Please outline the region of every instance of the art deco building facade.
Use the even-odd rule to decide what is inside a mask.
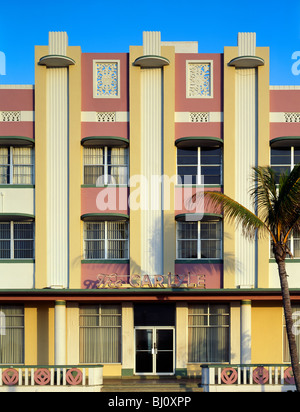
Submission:
[[[237,46],[224,47],[223,53],[199,53],[197,42],[162,42],[159,32],[144,32],[142,46],[130,46],[128,53],[84,53],[79,46],[69,46],[66,32],[50,32],[48,45],[35,47],[35,82],[34,86],[0,85],[0,310],[6,333],[0,334],[0,364],[55,365],[104,364],[104,376],[169,375],[200,375],[202,364],[289,363],[279,282],[276,264],[270,253],[269,239],[246,240],[238,229],[224,221],[221,214],[191,200],[193,194],[204,189],[223,191],[251,209],[249,195],[251,168],[256,165],[271,165],[277,170],[291,168],[300,161],[300,87],[269,86],[269,47],[257,47],[255,33],[239,33]],[[300,234],[292,233],[290,245],[295,258],[287,263],[292,300],[296,311],[300,303]]]

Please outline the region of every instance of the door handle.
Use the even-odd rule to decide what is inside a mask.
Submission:
[[[156,342],[154,342],[152,350],[152,354],[155,354],[156,356],[157,352]]]

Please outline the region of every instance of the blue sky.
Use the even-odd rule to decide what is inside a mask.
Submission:
[[[34,45],[48,45],[48,31],[67,31],[70,46],[81,46],[83,52],[129,52],[129,45],[142,45],[142,31],[160,31],[162,41],[198,41],[200,52],[223,53],[223,46],[237,46],[237,32],[256,32],[258,46],[270,46],[270,85],[300,85],[300,75],[292,74],[292,66],[299,62],[297,68],[300,73],[300,1],[275,1],[254,0],[244,3],[230,0],[209,2],[197,1],[141,0],[115,1],[74,0],[70,1],[52,0],[48,2],[24,1],[16,0],[12,2],[2,1],[0,8],[0,51],[6,55],[6,75],[0,75],[0,84],[34,84]],[[299,50],[296,61],[291,56]]]

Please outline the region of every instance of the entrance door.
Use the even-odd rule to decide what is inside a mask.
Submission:
[[[174,374],[174,327],[137,327],[135,330],[135,374],[149,374],[170,375]]]

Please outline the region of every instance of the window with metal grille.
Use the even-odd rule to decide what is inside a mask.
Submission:
[[[221,170],[222,160],[222,148],[195,147],[197,148],[177,148],[177,180],[178,184],[185,184],[210,185],[221,184],[222,178]]]
[[[128,177],[128,152],[126,148],[96,147],[84,147],[84,184],[93,185],[107,185],[111,184],[122,185],[127,185]]]
[[[121,363],[121,325],[122,321],[121,310],[121,305],[107,305],[81,305],[79,313],[79,339],[80,363]]]
[[[177,259],[222,259],[222,242],[221,238],[222,226],[221,221],[213,222],[206,222],[199,221],[195,222],[177,222]]]
[[[34,259],[34,222],[15,222],[11,221],[9,222],[0,222],[0,259]]]
[[[17,184],[30,185],[34,184],[34,152],[32,148],[26,147],[0,147],[0,184]]]
[[[85,222],[84,231],[84,259],[128,259],[128,222],[124,220],[125,221],[112,221],[90,222]]]

